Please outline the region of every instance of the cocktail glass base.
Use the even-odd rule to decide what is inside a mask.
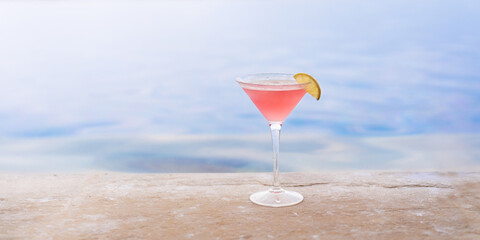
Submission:
[[[250,196],[250,200],[254,203],[262,206],[273,207],[283,207],[295,205],[303,201],[303,197],[300,193],[292,191],[288,191],[280,188],[272,188],[272,189],[255,193]]]

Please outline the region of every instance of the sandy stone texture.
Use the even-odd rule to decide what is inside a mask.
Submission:
[[[281,180],[284,188],[298,191],[305,196],[304,202],[296,206],[281,208],[271,208],[254,205],[248,198],[251,193],[266,189],[271,181],[271,175],[266,173],[192,174],[137,174],[102,172],[76,174],[0,174],[0,239],[437,239],[480,239],[480,173],[392,172],[294,173],[282,173]]]

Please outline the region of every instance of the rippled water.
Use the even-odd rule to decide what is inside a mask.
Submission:
[[[280,163],[283,170],[300,171],[368,169],[398,170],[411,169],[448,170],[473,170],[480,164],[480,31],[475,23],[480,22],[480,4],[475,1],[407,1],[395,2],[373,1],[173,1],[1,1],[0,6],[0,67],[0,171],[62,171],[105,170],[147,172],[206,172],[267,171],[271,170],[270,141],[266,122],[234,80],[237,76],[260,72],[308,72],[318,79],[323,91],[319,103],[307,95],[284,123]]]

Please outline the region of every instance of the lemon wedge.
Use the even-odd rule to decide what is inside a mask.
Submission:
[[[321,95],[321,91],[320,87],[318,83],[313,77],[308,74],[304,73],[298,73],[293,76],[298,83],[302,84],[309,83],[306,87],[305,90],[311,95],[318,100],[319,100]]]

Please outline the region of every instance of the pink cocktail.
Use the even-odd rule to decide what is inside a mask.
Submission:
[[[306,92],[302,86],[294,81],[282,80],[284,81],[270,81],[276,85],[274,85],[259,81],[252,84],[241,84],[244,90],[265,118],[270,122],[283,122],[305,94]]]
[[[272,135],[274,168],[273,173],[273,186],[268,190],[255,193],[250,196],[250,200],[255,203],[263,206],[276,207],[281,207],[294,205],[303,201],[303,197],[300,193],[285,190],[280,187],[278,158],[279,154],[279,144],[280,132],[283,122],[305,94],[308,83],[299,83],[294,79],[292,74],[255,74],[246,76],[241,78],[237,78],[237,81],[247,94],[258,109],[269,123]]]

